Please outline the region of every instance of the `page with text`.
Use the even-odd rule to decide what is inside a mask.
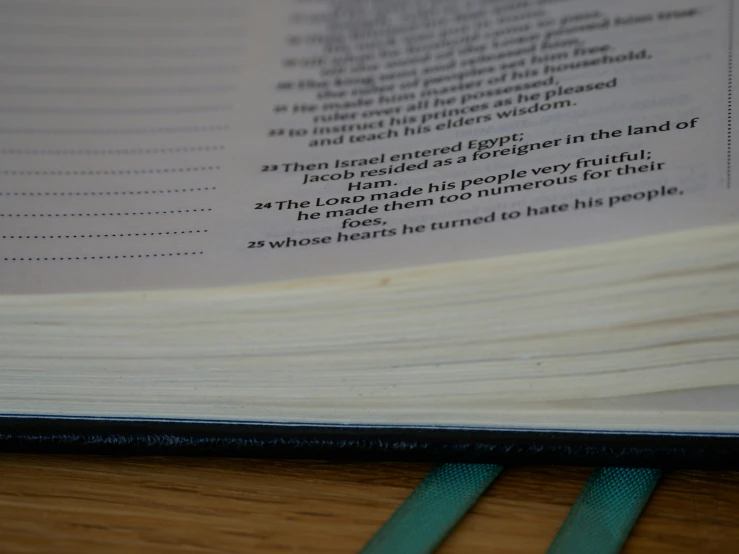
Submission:
[[[569,247],[739,220],[739,169],[732,145],[732,87],[738,56],[735,0],[550,0],[496,1],[274,0],[269,2],[169,0],[8,0],[0,6],[0,293],[54,293],[231,285],[385,269]]]

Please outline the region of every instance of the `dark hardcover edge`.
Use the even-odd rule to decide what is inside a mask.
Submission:
[[[526,430],[335,425],[317,425],[159,420],[29,417],[0,417],[0,452],[75,453],[118,455],[175,455],[376,460],[481,462],[507,464],[599,465],[641,467],[726,468],[739,466],[739,437],[728,435],[590,432]]]

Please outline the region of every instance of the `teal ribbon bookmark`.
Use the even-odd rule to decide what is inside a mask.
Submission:
[[[617,554],[623,546],[633,526],[655,487],[661,475],[661,471],[656,469],[599,468],[592,473],[546,554]]]
[[[434,551],[452,529],[503,470],[503,466],[488,464],[466,464],[448,463],[437,466],[426,476],[412,493],[362,549],[360,554],[426,554]]]

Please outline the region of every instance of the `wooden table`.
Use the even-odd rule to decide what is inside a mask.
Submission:
[[[0,552],[120,552],[209,553],[356,552],[419,482],[432,465],[416,463],[342,463],[240,459],[126,458],[0,454]],[[589,474],[590,468],[527,467],[507,469],[438,551],[443,554],[478,552],[526,554],[544,553]],[[625,553],[739,553],[739,472],[676,471],[668,473],[653,496],[628,541]]]

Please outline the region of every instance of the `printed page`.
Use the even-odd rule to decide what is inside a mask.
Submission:
[[[451,1],[275,0],[268,2],[169,0],[4,0],[0,12],[0,293],[49,293],[212,286],[282,280],[537,251],[730,222],[739,219],[737,156],[732,154],[732,88],[736,65],[736,8],[734,0],[597,0]]]

